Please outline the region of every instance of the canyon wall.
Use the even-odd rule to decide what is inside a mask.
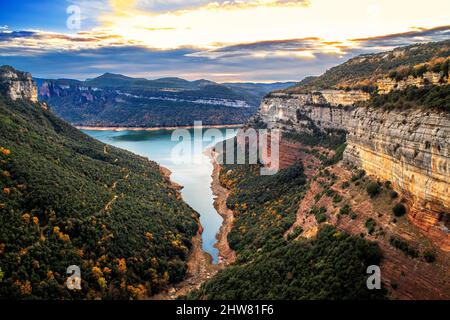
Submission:
[[[344,156],[344,161],[362,168],[369,174],[383,181],[390,181],[395,189],[402,194],[409,206],[408,218],[438,245],[443,251],[450,251],[450,152],[448,141],[450,134],[450,116],[448,112],[417,108],[405,110],[388,110],[365,107],[355,107],[355,102],[369,99],[369,95],[359,91],[351,92],[326,90],[328,91],[308,94],[287,95],[282,93],[274,94],[262,101],[258,116],[270,128],[278,128],[283,130],[310,133],[316,130],[334,129],[347,131],[347,146]]]
[[[10,67],[6,66],[2,66],[0,69],[0,88],[1,92],[13,100],[20,99],[25,99],[34,102],[38,101],[37,87],[30,73],[18,71]]]
[[[439,85],[446,84],[450,83],[450,77],[445,77],[441,74],[436,72],[425,72],[422,77],[417,77],[409,76],[405,79],[397,81],[397,80],[387,77],[377,80],[377,86],[379,94],[386,94],[392,91],[397,90],[405,90],[408,86],[423,87],[426,85]]]

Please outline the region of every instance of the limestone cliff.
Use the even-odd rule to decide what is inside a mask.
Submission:
[[[442,74],[434,72],[426,72],[420,77],[408,76],[407,78],[399,80],[393,79],[389,77],[385,77],[377,80],[376,85],[379,94],[385,94],[395,90],[405,90],[408,86],[423,87],[426,85],[437,85],[446,84],[450,83],[450,77],[446,77]]]
[[[11,67],[7,66],[2,66],[0,69],[0,89],[1,93],[13,100],[20,99],[25,99],[34,102],[38,102],[37,88],[35,82],[34,82],[30,73],[18,71]]]
[[[334,129],[346,131],[348,145],[344,154],[344,161],[364,169],[367,173],[383,181],[390,181],[396,189],[400,191],[410,206],[408,218],[422,230],[443,250],[450,251],[450,149],[448,143],[450,135],[450,116],[448,112],[416,107],[405,110],[395,109],[389,110],[364,106],[356,106],[356,102],[369,99],[369,95],[359,91],[351,92],[326,90],[328,91],[306,94],[274,94],[262,101],[258,116],[268,127],[300,132],[312,132],[316,130]]]

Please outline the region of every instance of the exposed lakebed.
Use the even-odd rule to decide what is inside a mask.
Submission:
[[[200,221],[203,228],[202,238],[203,249],[211,255],[214,263],[218,263],[218,250],[213,246],[216,242],[216,235],[219,231],[223,220],[214,207],[214,197],[211,188],[213,166],[208,156],[204,154],[205,150],[212,145],[235,135],[235,130],[228,128],[217,128],[207,131],[216,137],[211,139],[202,137],[207,129],[199,130],[194,135],[194,129],[179,131],[184,137],[186,144],[180,144],[181,139],[172,141],[173,130],[143,131],[126,130],[122,131],[104,130],[82,130],[87,134],[100,141],[132,152],[150,159],[169,169],[172,173],[171,180],[183,186],[181,193],[184,200],[195,210],[200,214]],[[217,137],[221,134],[223,138]]]

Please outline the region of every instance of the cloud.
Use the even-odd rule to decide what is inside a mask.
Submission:
[[[435,41],[441,41],[450,39],[450,25],[446,25],[428,29],[420,27],[414,27],[414,30],[407,32],[371,37],[355,39],[349,40],[368,50],[372,51],[376,49],[384,51],[393,49],[397,47],[409,45],[415,43],[421,43]]]
[[[438,26],[439,21],[449,22],[444,12],[449,6],[449,1],[431,0],[428,6],[419,6],[415,3],[403,4],[402,15],[396,14],[400,2],[381,0],[374,4],[358,0],[344,0],[340,2],[320,0],[303,1],[263,0],[238,1],[174,0],[72,0],[68,3],[81,5],[83,18],[96,20],[96,26],[76,33],[59,33],[40,30],[18,30],[0,29],[0,64],[8,63],[42,77],[71,77],[83,79],[107,72],[124,73],[134,76],[147,77],[178,76],[190,79],[207,78],[217,81],[260,81],[299,80],[306,76],[320,74],[329,68],[359,54],[389,50],[395,47],[420,42],[436,41],[450,38],[450,26]],[[349,6],[353,10],[339,10]]]

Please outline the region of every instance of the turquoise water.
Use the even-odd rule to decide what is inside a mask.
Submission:
[[[203,243],[203,249],[213,257],[214,264],[218,262],[218,250],[213,246],[216,242],[216,236],[222,223],[222,219],[213,206],[214,199],[211,188],[213,166],[209,158],[203,154],[204,150],[216,143],[235,136],[235,129],[211,129],[205,133],[210,133],[211,139],[203,138],[206,129],[196,131],[196,136],[193,129],[180,131],[185,138],[172,141],[173,130],[145,131],[104,131],[82,130],[87,134],[100,141],[132,152],[139,155],[147,157],[172,171],[171,180],[183,186],[181,193],[184,200],[195,210],[200,214],[200,220],[204,230],[202,235]],[[180,140],[185,142],[180,144]]]

